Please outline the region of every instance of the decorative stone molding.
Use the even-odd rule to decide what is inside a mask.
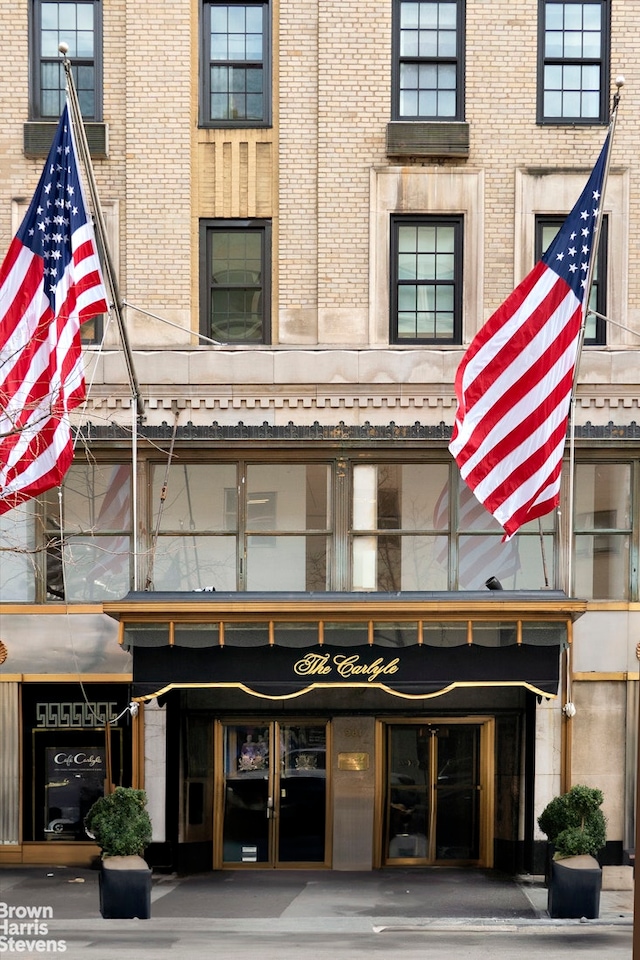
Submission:
[[[153,388],[153,395],[143,397],[145,407],[148,411],[179,410],[204,411],[282,410],[369,409],[425,409],[449,411],[455,410],[456,402],[452,387],[428,384],[406,386],[402,384],[389,389],[391,385],[372,385],[354,388],[350,385],[343,388],[317,386],[309,393],[302,392],[299,387],[292,388],[291,393],[281,389],[274,393],[258,394],[253,390],[240,391],[237,387],[207,395],[201,390],[197,396],[191,395],[192,388],[174,384],[167,388]],[[640,397],[635,386],[626,391],[618,387],[614,393],[608,395],[595,389],[587,393],[585,387],[579,387],[575,405],[581,410],[598,410],[609,409],[640,410]],[[129,410],[132,402],[130,395],[117,395],[113,393],[103,396],[93,395],[86,406],[89,411]]]
[[[176,439],[180,441],[262,441],[318,441],[332,443],[350,441],[360,441],[364,442],[417,440],[448,441],[451,436],[452,426],[444,422],[434,425],[428,425],[418,422],[408,425],[393,423],[377,425],[368,422],[361,424],[348,424],[342,421],[332,425],[321,424],[317,421],[309,425],[297,425],[291,421],[285,425],[237,423],[233,425],[221,424],[215,421],[208,425],[197,425],[190,422],[177,427]],[[619,440],[640,440],[640,423],[635,421],[629,424],[620,425],[610,422],[606,425],[595,425],[591,423],[576,426],[576,439]],[[126,427],[113,423],[106,426],[89,423],[82,426],[78,432],[82,439],[89,442],[97,442],[105,440],[126,440],[130,438],[130,432]],[[157,425],[140,425],[139,437],[159,441],[170,440],[173,434],[173,425],[165,421]]]

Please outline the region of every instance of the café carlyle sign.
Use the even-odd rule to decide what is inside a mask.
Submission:
[[[334,675],[344,679],[363,679],[370,682],[374,682],[385,676],[390,676],[398,672],[400,662],[398,657],[387,661],[383,657],[367,660],[359,654],[331,653],[310,652],[296,662],[293,668],[296,675],[304,677],[311,677],[329,679]]]

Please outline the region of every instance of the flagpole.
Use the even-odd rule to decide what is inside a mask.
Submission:
[[[573,545],[573,520],[575,473],[575,410],[578,369],[584,339],[589,300],[601,230],[602,214],[597,219],[592,256],[589,266],[583,304],[583,315],[573,380],[570,413],[570,475],[569,498],[568,539],[567,590],[571,592]],[[636,869],[635,859],[640,848],[640,791],[638,787],[638,778],[640,774],[640,704],[636,698],[637,723],[636,730],[636,779],[635,802],[634,847],[634,876]],[[608,134],[609,142],[603,179],[602,193],[600,200],[602,210],[609,170],[617,113],[621,95],[620,90],[624,83],[624,77],[618,76],[615,81],[617,90],[614,96]],[[633,913],[632,952],[632,960],[640,960],[640,884],[637,878],[634,884]],[[570,677],[571,664],[569,658],[567,664],[568,676]],[[639,659],[640,647],[635,651]],[[567,789],[571,786],[568,782]]]
[[[116,318],[123,347],[127,371],[134,400],[139,417],[144,417],[144,408],[122,311],[122,299],[120,295],[115,269],[107,238],[106,226],[100,202],[78,98],[73,78],[71,61],[66,55],[68,48],[65,43],[60,43],[59,48],[62,55],[67,82],[67,89],[73,130],[81,155],[87,177],[94,212],[96,232],[99,238],[103,260],[103,271],[113,299],[113,308]]]
[[[133,577],[135,590],[138,584],[137,537],[138,533],[137,512],[137,434],[138,420],[144,418],[145,412],[122,309],[124,302],[121,298],[114,265],[109,246],[104,216],[100,202],[88,144],[75,84],[73,78],[70,59],[66,55],[69,46],[60,42],[59,49],[62,54],[67,83],[67,89],[73,132],[80,151],[89,186],[95,222],[95,226],[103,261],[103,270],[111,295],[112,303],[119,331],[133,400],[132,411],[132,485]]]
[[[615,81],[617,90],[614,96],[608,131],[609,142],[603,174],[601,195],[599,199],[600,213],[596,220],[596,226],[585,284],[582,318],[576,354],[576,362],[574,367],[570,406],[569,480],[568,520],[564,527],[567,532],[567,576],[566,589],[569,596],[572,591],[573,563],[573,518],[575,491],[575,415],[577,396],[577,385],[580,361],[585,335],[587,317],[589,312],[589,302],[600,239],[602,225],[604,200],[608,178],[617,114],[621,95],[620,90],[624,83],[624,77],[618,76]]]
[[[569,416],[569,474],[568,515],[563,526],[566,538],[566,591],[569,596],[572,592],[574,539],[573,532],[573,523],[575,496],[575,431],[578,371],[585,335],[591,289],[600,239],[603,216],[603,209],[615,128],[620,97],[620,89],[624,83],[624,78],[619,76],[615,81],[617,90],[614,96],[608,131],[608,147],[604,165],[601,194],[598,198],[600,213],[596,219],[591,255],[587,272],[582,307],[582,320],[579,333],[572,383]],[[576,711],[570,712],[572,704],[571,684],[572,664],[571,647],[565,651],[565,706],[564,715],[568,725]],[[562,789],[569,790],[571,786],[570,773],[570,760],[567,746],[565,750],[565,769],[569,771]],[[567,735],[566,743],[570,745],[571,741]]]

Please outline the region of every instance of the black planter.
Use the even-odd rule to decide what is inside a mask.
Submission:
[[[597,861],[591,856],[577,856],[558,861],[552,860],[548,896],[548,911],[551,918],[581,918],[594,919],[598,918],[602,880],[602,871]]]
[[[110,857],[101,861],[99,879],[100,903],[100,912],[105,919],[149,919],[151,914],[151,891],[152,871],[141,857],[133,856],[131,857]]]

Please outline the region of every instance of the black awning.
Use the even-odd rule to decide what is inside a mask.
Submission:
[[[441,695],[456,687],[483,686],[522,686],[541,696],[555,697],[558,690],[560,646],[525,644],[487,647],[471,644],[448,647],[436,647],[423,644],[394,650],[387,647],[368,646],[330,647],[320,645],[305,649],[272,646],[251,648],[229,647],[190,648],[173,646],[133,648],[134,697],[150,699],[171,689],[190,687],[236,687],[258,697],[273,699],[294,698],[314,689],[333,687],[366,687],[382,689],[395,696],[415,699]]]

